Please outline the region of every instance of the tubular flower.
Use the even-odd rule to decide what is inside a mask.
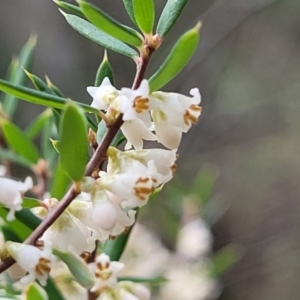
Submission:
[[[46,241],[49,240],[52,242],[52,246],[65,251],[70,250],[76,254],[80,254],[85,251],[90,252],[94,250],[95,244],[95,237],[92,236],[92,231],[76,217],[72,215],[69,211],[64,211],[60,216],[44,233],[41,239]]]
[[[190,90],[191,97],[186,96],[176,93],[155,92],[150,94],[148,80],[143,80],[140,85],[139,88],[135,90],[127,88],[123,88],[119,91],[112,86],[108,78],[105,78],[99,87],[88,87],[88,91],[93,98],[92,106],[101,109],[107,110],[108,115],[114,114],[116,116],[123,113],[123,124],[121,128],[124,135],[127,139],[126,150],[133,146],[136,149],[142,149],[143,145],[143,140],[156,140],[171,150],[178,148],[181,138],[183,132],[187,132],[192,124],[196,123],[201,113],[201,107],[199,105],[201,98],[199,90],[196,87]]]
[[[91,290],[93,292],[101,293],[101,291],[107,288],[110,289],[115,289],[117,285],[118,281],[116,276],[124,266],[124,264],[120,262],[116,262],[116,261],[111,262],[109,256],[104,253],[103,253],[97,257],[95,262],[90,264],[90,268],[93,273],[94,273],[95,277],[95,283]]]
[[[12,180],[12,179],[1,177],[0,180],[0,202],[4,205],[10,209],[10,210],[7,216],[7,220],[13,220],[15,211],[18,211],[22,209],[22,195],[33,187],[33,182],[31,178],[32,177],[27,177],[24,182]]]
[[[170,149],[174,149],[178,148],[181,138],[182,132],[187,132],[193,123],[194,125],[201,113],[201,107],[198,106],[201,100],[199,89],[195,88],[190,90],[191,97],[185,96],[180,94],[174,93],[155,92],[150,95],[150,99],[155,99],[156,102],[158,99],[161,103],[158,107],[151,111],[154,124],[154,128],[159,142]]]
[[[37,279],[42,285],[46,285],[46,281],[49,273],[51,270],[51,265],[54,260],[52,253],[51,242],[45,241],[43,250],[33,246],[19,243],[11,242],[6,242],[6,248],[10,255],[14,258],[21,268],[25,270],[28,274],[20,279],[21,283],[26,284]]]

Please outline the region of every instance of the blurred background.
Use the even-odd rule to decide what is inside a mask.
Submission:
[[[214,236],[214,251],[230,243],[236,244],[241,250],[241,259],[222,278],[223,291],[219,299],[276,300],[298,300],[300,292],[300,121],[300,0],[189,0],[176,25],[167,37],[165,43],[154,56],[148,70],[148,77],[156,70],[180,34],[202,20],[203,24],[200,46],[190,63],[179,76],[165,87],[165,91],[176,91],[187,95],[192,87],[199,87],[202,94],[203,114],[197,124],[185,135],[179,152],[178,171],[172,186],[183,186],[188,190],[199,170],[210,170],[207,174],[215,174],[212,198],[215,212],[219,216],[211,223]],[[0,77],[4,79],[12,54],[17,54],[32,32],[38,35],[38,41],[34,60],[33,73],[41,77],[45,74],[68,96],[79,101],[90,103],[91,99],[86,92],[86,86],[93,85],[95,74],[103,55],[102,48],[81,36],[68,25],[51,0],[0,0]],[[175,195],[167,191],[142,214],[143,223],[159,232],[163,242],[171,250],[174,243],[172,225],[167,217],[172,204],[165,206],[165,198]],[[109,57],[114,70],[117,87],[131,86],[135,70],[132,60],[110,52]],[[123,23],[131,24],[120,0],[96,0],[92,1]],[[41,108],[23,102],[17,112],[16,121],[24,127]],[[156,1],[158,15],[166,1]],[[175,198],[174,206],[178,205]]]

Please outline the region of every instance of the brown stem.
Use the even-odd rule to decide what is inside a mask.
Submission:
[[[37,241],[43,234],[56,220],[64,211],[70,204],[76,196],[80,193],[72,186],[58,204],[32,233],[23,243],[34,245]],[[93,172],[101,162],[105,159],[107,150],[121,126],[123,125],[122,115],[120,115],[115,122],[115,123],[109,126],[105,135],[101,143],[95,152],[87,165],[86,170],[86,176],[91,176]],[[149,48],[148,55],[147,57],[141,57],[138,63],[136,75],[133,84],[132,88],[137,89],[144,77],[147,66],[150,58],[152,54],[155,49]],[[15,261],[13,258],[9,257],[0,263],[0,274],[11,266],[12,266]]]

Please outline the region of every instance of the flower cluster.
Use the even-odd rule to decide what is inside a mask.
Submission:
[[[199,90],[195,88],[190,91],[191,97],[173,93],[156,92],[150,93],[148,81],[144,79],[137,90],[125,88],[118,90],[112,86],[108,78],[105,78],[99,87],[88,87],[88,91],[93,97],[92,106],[106,112],[105,121],[113,123],[121,114],[123,122],[121,129],[127,140],[124,152],[112,146],[107,149],[107,162],[106,169],[100,171],[92,177],[84,177],[79,184],[81,192],[43,234],[40,239],[43,243],[43,250],[37,247],[9,242],[5,245],[7,252],[17,261],[17,265],[10,270],[11,275],[18,278],[22,277],[21,282],[26,283],[36,279],[44,286],[53,263],[52,249],[56,247],[60,251],[68,251],[78,257],[83,253],[89,253],[93,252],[98,241],[105,241],[127,231],[135,222],[136,209],[145,206],[154,192],[172,179],[176,168],[177,150],[183,132],[187,132],[191,125],[196,122],[201,112]],[[124,264],[117,262],[111,262],[107,255],[101,254],[90,266],[90,270],[94,274],[95,282],[90,291],[96,293],[99,299],[119,299],[148,300],[150,296],[148,290],[142,286],[129,282],[122,282],[118,283],[116,275]],[[10,210],[7,219],[14,219],[14,212],[21,209],[23,193],[33,187],[32,179],[28,177],[24,183],[5,178],[0,178],[0,202],[6,205]],[[42,206],[33,210],[36,215],[42,219],[53,213],[60,201],[54,198],[48,198],[43,200]],[[163,144],[167,149],[154,148],[150,149],[143,149],[143,140],[154,140]]]
[[[182,133],[188,131],[192,124],[196,123],[201,113],[201,107],[197,106],[201,102],[201,97],[198,89],[194,88],[190,91],[191,97],[175,93],[156,92],[150,93],[148,81],[143,79],[138,89],[134,90],[127,88],[123,88],[119,90],[112,86],[108,78],[105,78],[99,87],[87,87],[89,93],[93,98],[92,106],[100,110],[106,110],[108,120],[114,121],[120,114],[124,114],[122,118],[124,122],[121,129],[128,142],[124,149],[128,149],[132,146],[136,149],[143,149],[143,140],[156,140],[169,149],[177,149],[181,140]]]

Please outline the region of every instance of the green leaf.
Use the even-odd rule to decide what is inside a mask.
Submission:
[[[227,245],[217,252],[211,261],[211,268],[210,273],[209,271],[211,277],[216,278],[220,276],[226,272],[231,267],[241,258],[241,252],[239,248],[235,245]]]
[[[149,83],[151,92],[153,92],[157,90],[165,85],[177,75],[184,67],[188,62],[194,53],[197,47],[199,40],[199,32],[201,25],[199,22],[195,27],[185,33],[177,42],[164,62],[155,74],[149,79]]]
[[[54,95],[56,95],[60,97],[64,97],[63,93],[60,90],[56,85],[54,85],[48,76],[44,76],[46,77],[46,81],[47,85],[51,91],[52,91]]]
[[[49,137],[57,137],[57,130],[53,122],[53,118],[49,118],[45,123],[43,127],[41,138],[41,148],[43,156],[48,163],[51,170],[51,172],[54,166],[54,161],[57,157],[57,153],[53,146]]]
[[[25,69],[23,69],[28,78],[29,78],[36,89],[43,92],[47,92],[49,94],[53,94],[51,90],[49,88],[46,83],[37,76],[31,73]]]
[[[26,135],[17,127],[12,123],[6,120],[2,120],[1,125],[4,136],[7,143],[10,147],[12,149],[18,154],[35,164],[36,164],[40,156],[38,151],[37,149],[30,139],[28,139]]]
[[[57,287],[54,281],[51,277],[48,277],[47,284],[44,288],[47,293],[48,297],[49,295],[49,300],[66,300],[61,293],[61,292]]]
[[[38,199],[34,198],[24,197],[23,200],[22,207],[25,208],[32,208],[41,206],[41,201]]]
[[[117,21],[112,18],[104,12],[95,6],[87,2],[81,0],[77,0],[84,14],[89,21],[101,30],[119,40],[128,44],[138,47],[142,46],[143,39],[138,32],[128,27],[121,24]]]
[[[8,149],[4,149],[0,148],[0,158],[3,160],[8,160],[11,162],[13,162],[25,167],[30,168],[34,165],[34,163],[27,159],[23,157]]]
[[[169,31],[175,23],[180,14],[187,2],[187,0],[168,0],[159,19],[157,27],[156,32],[160,37],[164,37]]]
[[[77,15],[82,18],[86,18],[85,17],[80,8],[81,7],[76,6],[66,2],[54,0],[54,1],[61,9],[67,13],[73,14]]]
[[[127,12],[130,18],[135,25],[136,23],[136,22],[133,9],[133,5],[132,0],[123,0],[124,5]]]
[[[47,300],[49,299],[47,294],[45,290],[39,285],[35,282],[31,282],[30,284],[26,286],[24,293],[22,295],[24,298],[24,300],[33,300],[31,299],[38,300]]]
[[[28,209],[22,209],[21,211],[17,211],[15,214],[17,220],[23,224],[23,226],[26,225],[27,227],[31,229],[30,234],[32,230],[33,230],[41,223],[41,219],[39,218],[35,215]]]
[[[135,20],[138,26],[142,32],[147,34],[151,34],[152,32],[155,16],[155,9],[154,5],[153,0],[134,0],[132,1],[134,12]]]
[[[36,117],[29,125],[26,129],[25,131],[25,135],[31,140],[35,138],[41,131],[42,130],[45,123],[50,117],[51,119],[52,114],[50,109],[46,109],[46,110]]]
[[[107,254],[110,257],[111,261],[119,261],[124,250],[126,246],[128,239],[130,235],[131,230],[133,227],[132,225],[129,231],[118,236],[113,240],[110,240],[106,241],[104,247],[103,252]]]
[[[11,227],[8,226],[8,224],[4,224],[2,225],[1,226],[1,231],[4,237],[5,242],[6,241],[10,241],[15,242],[22,243],[22,241],[20,237],[13,231]]]
[[[62,168],[59,162],[58,164],[57,162],[55,172],[53,178],[53,182],[50,193],[52,198],[53,197],[59,199],[61,199],[64,195],[67,190],[67,189],[70,184],[70,179]]]
[[[137,283],[141,283],[148,284],[154,286],[160,285],[165,283],[169,280],[162,276],[152,277],[133,277],[129,276],[127,277],[118,277],[118,281],[129,281]]]
[[[30,229],[29,228],[26,223],[23,223],[17,219],[7,222],[6,217],[8,213],[8,209],[3,207],[4,206],[0,206],[0,216],[7,225],[11,231],[13,231],[16,236],[18,236],[21,241],[23,241],[31,234],[32,230]]]
[[[60,150],[60,162],[63,169],[65,170],[69,177],[75,181],[79,181],[84,175],[88,156],[88,151],[87,128],[86,119],[83,112],[81,108],[71,102],[69,102],[64,110],[61,122],[59,152]]]
[[[105,77],[108,77],[112,85],[114,85],[114,77],[112,68],[108,60],[107,53],[106,51],[105,51],[103,59],[97,71],[96,77],[95,80],[95,86],[100,86],[102,82]]]
[[[86,288],[91,287],[94,283],[94,276],[90,271],[87,264],[82,260],[75,256],[69,252],[59,250],[54,248],[53,250],[53,254],[60,258],[68,267],[71,273],[79,284],[82,286]]]
[[[15,96],[26,101],[36,104],[53,107],[63,109],[66,104],[68,100],[64,98],[53,95],[48,94],[44,92],[37,91],[33,89],[28,88],[21,86],[15,85],[7,81],[0,79],[0,90],[4,91],[4,92]],[[87,112],[92,112],[98,114],[98,110],[88,105],[81,103],[73,101],[74,102],[81,107]]]
[[[10,73],[7,79],[13,84],[17,85],[24,84],[26,76],[21,67],[28,68],[30,67],[32,60],[33,53],[36,45],[36,36],[31,36],[27,42],[21,50],[18,59],[13,59],[11,64]],[[17,105],[17,96],[13,95],[5,95],[3,99],[3,108],[6,113],[11,116],[13,115]]]
[[[98,44],[99,44],[106,48],[111,50],[129,57],[134,58],[138,56],[138,53],[134,50],[119,40],[98,29],[97,27],[90,23],[76,16],[68,14],[63,13],[66,20],[74,29],[87,38]]]

